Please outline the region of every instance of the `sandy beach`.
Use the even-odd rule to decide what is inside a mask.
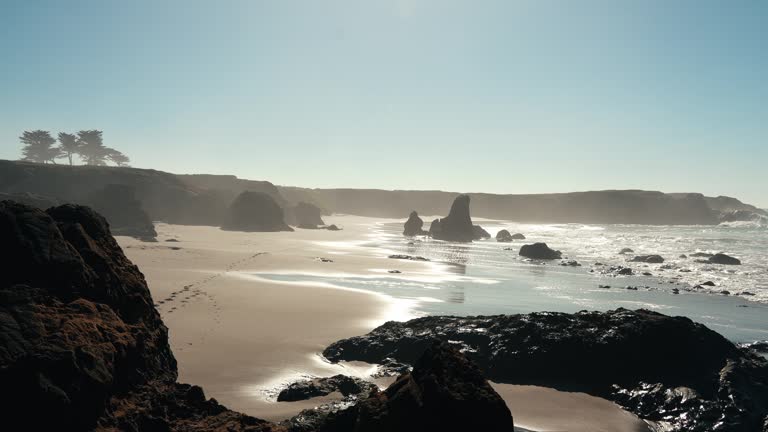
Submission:
[[[295,232],[259,233],[229,232],[210,227],[157,224],[158,243],[146,243],[126,237],[117,238],[127,255],[145,274],[155,301],[170,332],[172,347],[179,363],[180,381],[201,385],[208,395],[235,410],[269,420],[281,420],[323,402],[317,399],[303,402],[275,402],[275,392],[280,386],[305,376],[328,376],[340,373],[365,377],[372,371],[372,365],[358,364],[333,365],[323,361],[318,353],[330,343],[342,338],[363,334],[388,320],[404,320],[413,316],[407,301],[393,299],[380,294],[319,284],[279,282],[258,277],[258,273],[300,272],[310,274],[386,275],[388,270],[396,269],[408,274],[429,277],[440,271],[434,264],[390,259],[380,249],[360,247],[375,225],[375,219],[346,216],[327,217],[327,222],[342,226],[344,231],[299,230]],[[643,422],[610,402],[583,394],[559,392],[544,388],[495,384],[497,390],[507,402],[518,426],[541,431],[647,431]]]

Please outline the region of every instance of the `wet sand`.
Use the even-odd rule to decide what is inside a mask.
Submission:
[[[317,354],[330,343],[342,338],[363,334],[390,319],[404,320],[413,317],[408,302],[365,291],[335,288],[330,286],[272,281],[259,278],[257,273],[294,272],[329,274],[381,275],[395,269],[411,274],[433,275],[436,270],[431,263],[387,259],[380,249],[359,247],[370,234],[372,219],[338,215],[325,220],[343,227],[344,231],[306,230],[276,233],[246,233],[221,231],[217,228],[158,224],[159,243],[145,243],[126,237],[117,237],[127,255],[145,274],[155,301],[170,332],[172,347],[179,363],[179,380],[203,386],[207,394],[232,409],[270,420],[281,420],[319,404],[321,400],[276,403],[274,389],[303,376],[328,376],[339,373],[364,377],[373,370],[369,364],[330,365]],[[640,431],[642,422],[605,400],[532,387],[497,385],[498,389],[508,403],[517,423],[529,429],[568,431]],[[324,263],[320,257],[332,260]]]

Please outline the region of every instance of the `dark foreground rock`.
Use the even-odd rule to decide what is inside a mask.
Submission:
[[[322,219],[322,212],[320,208],[313,204],[303,202],[299,202],[296,206],[290,207],[286,215],[286,219],[290,222],[289,223],[303,229],[316,229],[326,224]]]
[[[655,263],[662,263],[665,261],[664,258],[658,255],[638,255],[640,256],[635,256],[629,261],[632,262]]]
[[[741,265],[741,261],[738,259],[725,254],[719,253],[708,258],[708,263],[727,265]]]
[[[394,431],[409,432],[437,431],[446,432],[482,431],[487,432],[511,432],[514,428],[512,416],[503,399],[496,393],[483,376],[478,367],[457,350],[445,342],[428,342],[414,361],[413,371],[400,376],[392,385],[383,392],[373,391],[369,397],[346,409],[331,413],[317,427],[318,432],[390,432]]]
[[[143,275],[125,256],[111,234],[105,219],[87,207],[68,205],[43,210],[4,200],[0,205],[0,257],[4,264],[0,280],[0,408],[1,425],[17,430],[202,431],[216,430],[249,431],[277,431],[268,423],[230,411],[213,401],[206,401],[200,389],[175,383],[177,375],[176,361],[168,343],[168,332],[155,308]]]
[[[112,234],[130,236],[146,241],[156,241],[157,233],[151,220],[143,208],[141,203],[136,197],[134,186],[119,184],[110,184],[92,194],[89,201],[95,210],[105,217],[109,222]]]
[[[520,248],[519,255],[528,258],[534,259],[549,260],[560,259],[562,255],[561,251],[554,250],[548,247],[547,243],[535,243],[528,245],[524,245]]]
[[[375,384],[356,378],[343,375],[334,375],[336,376],[319,378],[297,382],[290,385],[279,393],[277,399],[279,402],[286,401],[294,401],[305,400],[320,396],[325,396],[338,391],[343,397],[354,396],[367,396],[371,391],[379,389]]]
[[[751,351],[742,350],[715,332],[686,318],[665,316],[651,311],[618,309],[610,312],[548,313],[479,317],[425,317],[403,323],[389,322],[364,336],[343,340],[329,346],[323,353],[330,361],[355,360],[378,363],[387,357],[406,364],[414,364],[421,352],[435,340],[449,341],[477,363],[488,378],[497,382],[548,386],[564,390],[585,392],[615,401],[642,418],[657,424],[661,430],[695,432],[713,431],[745,432],[760,430],[768,412],[768,361]]]
[[[415,236],[426,235],[427,233],[423,228],[424,221],[417,215],[419,214],[415,211],[412,211],[409,216],[408,220],[405,222],[404,227],[403,236]]]
[[[461,242],[469,242],[483,238],[490,238],[490,234],[478,226],[474,226],[471,220],[469,207],[471,198],[467,195],[460,195],[455,198],[447,217],[440,219],[435,219],[432,223],[429,230],[429,235],[436,239],[448,241]]]
[[[247,191],[241,193],[230,206],[228,218],[221,228],[225,230],[234,231],[266,232],[283,231],[294,231],[284,222],[284,213],[282,209],[272,197],[266,193],[260,192]]]

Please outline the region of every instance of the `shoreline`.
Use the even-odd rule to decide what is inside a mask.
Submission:
[[[279,421],[322,403],[323,398],[297,402],[276,402],[272,396],[277,387],[305,377],[345,374],[369,379],[373,366],[365,364],[330,364],[319,357],[322,350],[336,340],[364,334],[390,319],[405,319],[413,316],[412,305],[382,293],[310,282],[281,282],[258,277],[259,272],[309,272],[323,274],[357,274],[394,267],[435,277],[436,263],[390,260],[358,246],[373,227],[369,218],[345,217],[329,218],[332,222],[345,221],[345,231],[299,230],[293,233],[245,233],[221,231],[216,228],[158,224],[159,243],[145,243],[125,237],[117,238],[129,258],[144,272],[154,299],[170,332],[170,341],[179,365],[179,382],[192,382],[204,388],[208,397],[213,397],[231,409],[268,420]],[[606,400],[596,404],[555,390],[498,384],[518,423],[528,429],[551,430],[559,424],[577,425],[571,431],[595,430],[608,419],[615,419],[623,428],[609,430],[639,432],[640,420]],[[521,401],[537,399],[552,408],[545,415]],[[562,410],[556,396],[570,398],[576,409]],[[335,262],[321,262],[317,257],[328,257]],[[577,412],[579,420],[571,418]]]

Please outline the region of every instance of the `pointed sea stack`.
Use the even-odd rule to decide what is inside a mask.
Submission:
[[[487,238],[491,236],[479,226],[473,226],[469,212],[470,196],[462,194],[455,199],[452,205],[448,216],[444,218],[434,220],[430,226],[429,235],[436,239],[449,241],[462,242],[469,242],[483,238]]]
[[[282,209],[271,196],[263,192],[245,191],[240,194],[234,201],[230,207],[228,218],[221,228],[230,231],[265,232],[288,231],[294,231],[284,222],[284,213]]]
[[[405,222],[404,227],[403,236],[415,236],[426,235],[427,233],[423,228],[424,221],[417,215],[419,214],[415,211],[412,211],[409,216],[408,220]]]

